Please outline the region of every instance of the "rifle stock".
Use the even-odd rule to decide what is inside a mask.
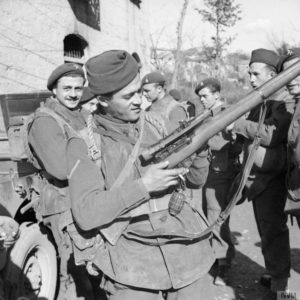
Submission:
[[[172,153],[164,159],[170,162],[168,168],[173,168],[178,164],[190,156],[203,146],[209,139],[239,118],[247,112],[263,102],[263,101],[296,77],[300,75],[300,60],[270,80],[257,89],[252,91],[236,104],[229,107],[210,119],[209,121],[202,125],[198,126],[195,130],[196,131],[191,141],[183,148],[176,152]]]

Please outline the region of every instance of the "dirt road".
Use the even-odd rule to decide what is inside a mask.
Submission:
[[[231,229],[234,235],[240,244],[236,246],[236,257],[233,263],[229,278],[229,285],[225,287],[217,287],[212,284],[213,278],[213,270],[211,270],[211,274],[207,275],[205,279],[207,282],[207,288],[204,294],[198,300],[272,300],[277,298],[268,289],[260,285],[259,279],[264,270],[264,264],[260,246],[260,240],[254,219],[251,203],[247,202],[241,205],[236,207],[233,212],[231,218]],[[292,264],[291,277],[289,286],[291,292],[296,292],[298,299],[300,299],[300,230],[297,224],[291,225],[289,220],[292,259]]]

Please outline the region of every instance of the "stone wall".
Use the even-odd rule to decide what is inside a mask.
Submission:
[[[79,34],[89,43],[85,50],[84,60],[109,49],[125,49],[131,52],[138,52],[142,58],[146,70],[150,63],[150,51],[148,15],[148,0],[143,0],[140,9],[129,0],[100,0],[100,31],[88,26],[77,19],[72,8],[71,4],[82,0],[0,0],[0,94],[26,92],[45,89],[48,76],[55,67],[64,62],[63,39],[70,34]]]

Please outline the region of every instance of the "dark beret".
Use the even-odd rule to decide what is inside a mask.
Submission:
[[[207,78],[203,80],[196,86],[195,91],[196,95],[198,95],[199,91],[206,87],[213,87],[216,91],[220,92],[221,88],[221,84],[219,80],[215,78]]]
[[[293,48],[288,50],[287,54],[281,56],[278,65],[278,70],[279,72],[282,71],[283,65],[286,62],[291,60],[295,58],[300,58],[300,48]]]
[[[158,72],[152,72],[145,75],[142,80],[142,86],[144,86],[146,84],[155,83],[159,84],[163,84],[164,85],[166,81],[165,77],[160,73]]]
[[[48,79],[47,83],[47,87],[51,92],[54,87],[56,83],[61,77],[73,75],[78,75],[84,78],[85,78],[85,75],[83,69],[78,64],[74,63],[64,63],[56,68],[51,74]]]
[[[277,69],[278,64],[279,60],[279,56],[273,51],[261,48],[260,49],[256,49],[252,51],[250,60],[249,65],[256,62],[259,63],[263,63],[273,67]]]
[[[181,96],[180,92],[176,89],[171,89],[169,92],[169,93],[175,100],[179,101],[181,100]]]
[[[127,51],[123,50],[110,50],[89,59],[86,63],[87,78],[88,78],[90,92],[96,95],[101,95],[116,92],[120,90],[126,86],[135,78],[138,73],[138,64],[134,58]]]
[[[88,87],[84,87],[82,96],[80,100],[80,103],[83,103],[87,102],[96,97],[90,90]]]

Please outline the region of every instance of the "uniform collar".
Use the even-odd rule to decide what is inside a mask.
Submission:
[[[72,127],[77,127],[73,129],[80,129],[85,126],[85,122],[83,114],[81,113],[79,108],[72,110],[69,109],[63,105],[54,97],[51,97],[46,100],[45,106],[51,109],[57,113],[60,116],[66,120]]]
[[[137,138],[139,134],[141,124],[140,119],[136,122],[125,122],[107,115],[99,114],[95,114],[94,117],[96,126],[99,127],[103,128],[105,131],[109,131],[113,132],[129,137]]]

